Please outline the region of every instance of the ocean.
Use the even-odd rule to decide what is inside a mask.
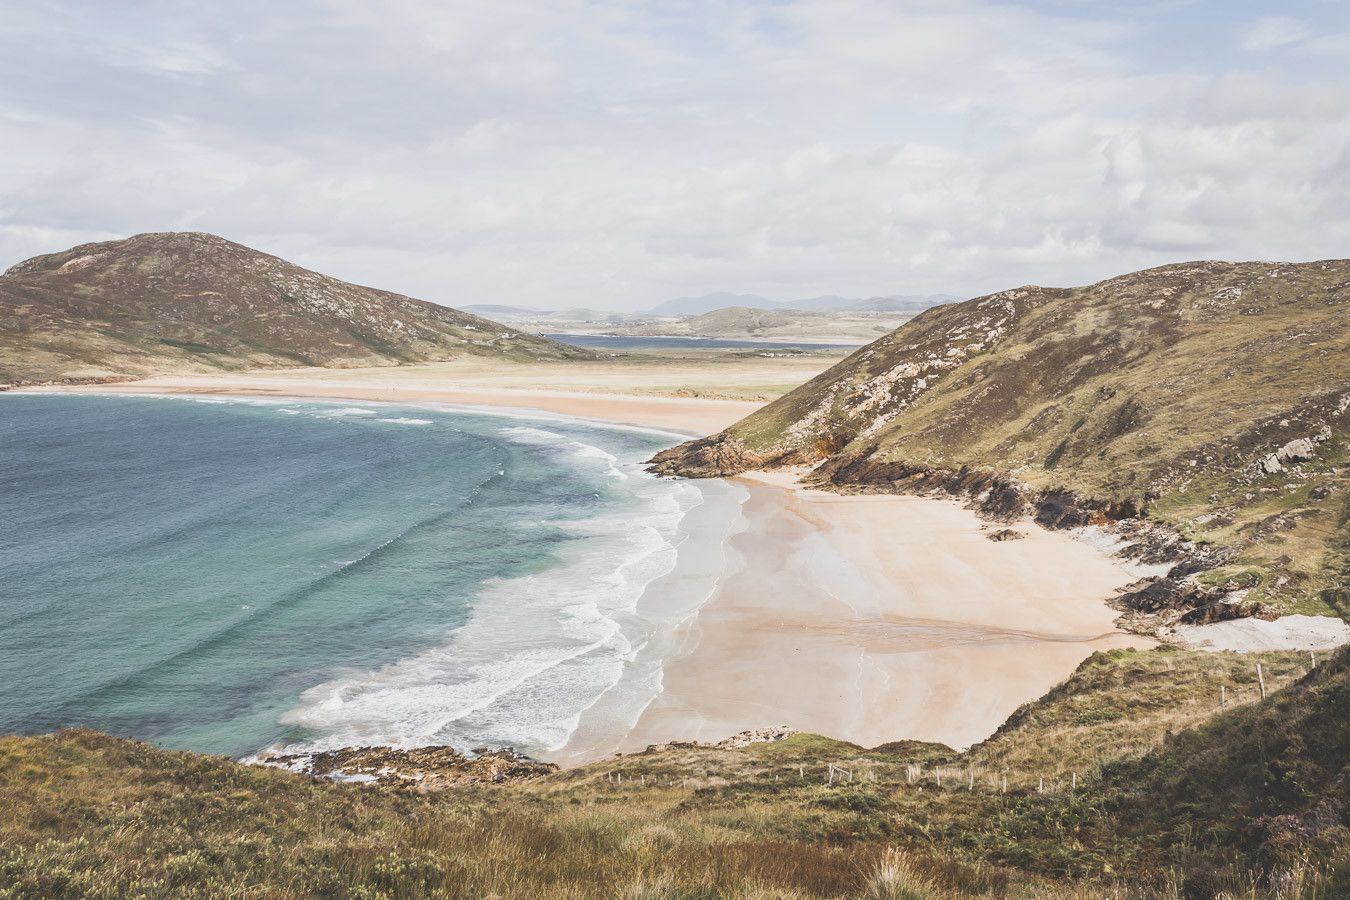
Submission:
[[[679,624],[691,618],[716,586],[715,551],[736,526],[744,491],[728,483],[667,481],[643,473],[641,462],[679,436],[530,413],[489,413],[438,407],[251,399],[0,394],[0,734],[83,725],[172,747],[240,757],[268,748],[305,749],[363,744],[513,747],[544,756],[562,749],[583,722],[587,734],[620,735],[661,689],[661,661]],[[679,591],[649,592],[654,583],[678,578]]]

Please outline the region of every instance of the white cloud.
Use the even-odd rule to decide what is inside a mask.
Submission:
[[[1350,223],[1350,74],[1340,56],[1316,53],[1317,67],[1273,69],[1269,57],[1188,54],[1174,69],[1150,45],[1191,9],[1183,3],[1099,14],[969,0],[926,2],[696,0],[693,4],[504,0],[491,5],[417,0],[274,3],[247,0],[230,8],[129,4],[116,15],[68,3],[0,25],[0,261],[7,262],[81,240],[176,227],[214,231],[344,277],[450,303],[488,302],[643,307],[675,295],[723,288],[778,296],[991,290],[1023,282],[1077,283],[1187,256],[1302,258],[1343,254]],[[1301,52],[1288,21],[1254,43]],[[257,24],[244,39],[239,20]]]
[[[1246,29],[1240,45],[1249,52],[1263,52],[1281,48],[1302,42],[1312,35],[1312,30],[1307,23],[1295,18],[1280,16],[1259,18]]]

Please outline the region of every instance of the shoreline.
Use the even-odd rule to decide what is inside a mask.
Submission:
[[[675,572],[646,586],[640,604],[669,603],[693,610],[649,651],[660,654],[659,689],[630,722],[614,721],[615,704],[600,696],[562,747],[544,757],[570,766],[672,740],[715,741],[748,729],[783,725],[869,746],[901,739],[929,740],[966,747],[991,734],[1020,705],[1043,695],[1096,649],[1153,645],[1156,641],[1117,630],[1107,596],[1134,578],[1117,559],[1069,535],[1022,524],[1027,539],[1007,542],[988,541],[985,524],[955,501],[891,495],[843,495],[802,488],[788,473],[756,473],[723,482],[744,492],[739,520],[697,561],[678,551]],[[514,390],[471,391],[474,401],[460,402],[461,392],[319,385],[259,378],[202,385],[199,378],[177,391],[158,378],[152,383],[22,391],[52,393],[220,395],[492,407],[541,411],[606,423],[664,430],[728,412],[729,401]],[[711,591],[696,604],[660,598],[697,572],[705,584],[710,564],[717,572]]]
[[[88,385],[54,385],[12,389],[15,395],[45,393],[159,395],[214,395],[360,401],[412,404],[423,403],[492,407],[509,410],[535,410],[611,424],[649,428],[695,437],[721,430],[761,407],[763,402],[578,391],[456,385],[431,385],[342,381],[320,381],[309,377],[261,376],[157,376],[132,382]]]
[[[932,741],[963,749],[991,735],[1021,704],[1041,697],[1096,650],[1154,646],[1156,640],[1118,630],[1105,597],[1134,578],[1121,563],[1069,535],[1022,523],[1026,539],[994,542],[974,513],[946,500],[885,495],[845,496],[798,487],[792,475],[758,473],[729,480],[746,488],[745,525],[726,542],[726,562],[715,592],[673,643],[680,648],[665,661],[662,690],[610,752],[632,753],[671,740],[713,742],[748,729],[785,726],[867,746],[905,739]],[[606,753],[571,748],[579,762],[599,758]]]

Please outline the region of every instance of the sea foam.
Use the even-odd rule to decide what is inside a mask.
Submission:
[[[676,539],[682,518],[702,501],[702,490],[693,484],[655,478],[643,472],[639,458],[625,459],[575,435],[524,424],[501,427],[501,437],[576,470],[580,482],[598,475],[608,480],[620,500],[597,515],[553,523],[569,536],[556,566],[524,577],[486,580],[472,600],[471,617],[441,644],[373,671],[351,671],[310,689],[281,719],[305,736],[284,749],[293,752],[372,743],[404,747],[446,742],[464,749],[482,745],[515,746],[541,752],[564,746],[583,715],[630,674],[625,690],[643,707],[660,687],[659,671],[632,666],[662,623],[639,614],[639,600],[650,583],[670,573],[676,562]]]

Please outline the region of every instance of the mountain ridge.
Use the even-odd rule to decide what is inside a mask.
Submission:
[[[395,293],[341,281],[215,235],[198,232],[150,232],[115,241],[89,243],[20,261],[0,276],[0,380],[14,382],[137,376],[167,371],[205,371],[311,365],[341,367],[437,361],[472,355],[527,359],[587,358],[591,353],[541,338],[475,315]]]

